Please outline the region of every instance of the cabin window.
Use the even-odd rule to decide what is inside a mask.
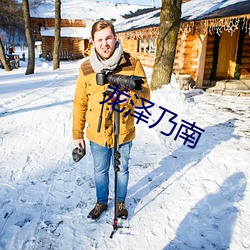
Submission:
[[[146,47],[145,45],[146,49],[146,53],[149,53],[150,51],[150,40],[148,37],[146,40]]]
[[[155,53],[155,38],[141,38],[143,39],[138,39],[137,42],[137,52],[140,53]]]

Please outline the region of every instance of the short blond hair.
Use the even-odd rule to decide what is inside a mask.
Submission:
[[[110,21],[106,20],[100,20],[96,22],[95,22],[92,27],[91,33],[91,37],[93,41],[94,39],[94,34],[99,31],[108,27],[112,30],[111,31],[115,37],[115,31],[114,26]]]

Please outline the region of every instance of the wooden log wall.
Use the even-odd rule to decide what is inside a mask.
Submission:
[[[78,56],[82,55],[82,56],[84,55],[84,51],[88,48],[89,41],[87,39],[83,40],[82,39],[74,38],[73,41],[73,50],[72,50],[75,56],[76,55],[80,55]]]
[[[53,51],[53,47],[54,39],[53,37],[42,37],[42,57],[45,58],[46,58],[46,57],[48,53],[48,52],[52,52]]]
[[[179,35],[178,37],[176,51],[173,70],[173,73],[177,75],[177,76],[182,75],[189,75],[192,79],[196,79],[197,67],[197,60],[199,51],[198,40],[197,42],[198,37],[194,35],[186,35],[188,36]]]
[[[184,63],[182,71],[181,70],[180,74],[186,74],[190,75],[191,78],[194,79],[196,78],[197,66],[197,60],[199,52],[198,40],[197,36],[193,35],[188,35],[185,42],[184,59]]]
[[[136,53],[134,56],[139,59],[144,66],[149,68],[153,68],[154,64],[155,56],[155,54],[146,53],[144,54]]]
[[[61,38],[60,52],[61,51],[68,51],[74,54],[76,57],[81,58],[84,56],[84,52],[85,50],[88,46],[88,40],[84,40],[76,38]],[[53,51],[54,41],[54,37],[42,37],[42,57],[45,59],[48,53]]]
[[[124,51],[131,53],[131,55],[140,60],[142,64],[146,67],[152,68],[154,64],[155,54],[156,53],[151,53],[144,51],[145,52],[139,51],[138,50],[138,41],[140,40],[130,39],[125,39],[121,38],[120,41],[122,43]]]
[[[175,57],[174,62],[173,69],[173,73],[177,75],[178,75],[180,70],[183,68],[183,64],[184,60],[182,51],[184,50],[185,40],[185,36],[181,35],[179,35],[177,41]]]
[[[136,52],[137,40],[134,40],[130,39],[132,40],[121,39],[120,42],[122,43],[124,51],[128,52],[132,54],[135,54]]]
[[[39,29],[39,26],[44,28],[53,27],[54,27],[55,22],[54,18],[31,18],[32,25],[34,29]],[[62,19],[61,22],[61,27],[86,27],[86,21],[84,20],[78,20]]]
[[[60,51],[68,51],[73,52],[73,40],[70,38],[61,38]]]
[[[177,42],[177,46],[173,69],[173,73],[180,75],[189,74],[194,80],[196,76],[197,66],[197,59],[199,50],[197,41],[198,37],[194,35],[183,36],[183,34],[179,34]],[[154,53],[151,53],[145,50],[138,49],[138,45],[140,48],[140,43],[144,43],[144,47],[146,47],[145,45],[147,37],[146,36],[141,38],[133,39],[126,39],[126,37],[120,36],[120,40],[123,45],[124,50],[130,53],[135,57],[139,59],[145,67],[153,68],[154,64],[156,47]],[[155,37],[155,48],[157,44],[157,39]],[[151,43],[150,39],[154,39],[150,36],[149,40]]]

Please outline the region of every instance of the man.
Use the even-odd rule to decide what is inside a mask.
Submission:
[[[119,151],[121,154],[118,176],[117,213],[118,218],[123,217],[127,218],[128,214],[125,204],[125,199],[127,194],[128,178],[129,177],[128,164],[132,142],[135,137],[134,117],[131,115],[123,115],[131,109],[132,114],[134,110],[134,106],[141,106],[141,97],[149,101],[150,95],[150,91],[146,80],[145,73],[140,62],[124,52],[122,46],[118,40],[115,33],[113,24],[108,21],[102,20],[95,22],[92,28],[91,35],[93,43],[93,49],[89,59],[82,64],[79,71],[76,88],[73,106],[73,139],[76,147],[85,147],[84,135],[83,131],[87,122],[86,136],[90,142],[90,146],[94,163],[94,170],[97,202],[95,206],[89,213],[88,218],[97,219],[108,207],[109,183],[109,173],[110,163],[113,158],[114,147],[113,124],[114,110],[111,114],[111,105],[104,102],[103,115],[100,132],[97,132],[98,123],[98,119],[102,105],[99,103],[103,101],[103,93],[108,89],[108,84],[101,86],[96,83],[96,73],[100,73],[104,69],[112,71],[112,74],[131,75],[135,75],[143,77],[144,82],[141,90],[132,89],[124,95],[116,96],[122,100],[121,107],[125,109],[120,115]]]

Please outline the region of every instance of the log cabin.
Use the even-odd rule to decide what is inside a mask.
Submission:
[[[60,52],[60,60],[73,59],[79,59],[84,57],[88,53],[87,49],[89,45],[90,29],[89,27],[92,25],[93,20],[75,20],[61,19],[61,29]],[[33,29],[33,36],[35,41],[41,41],[41,57],[45,58],[52,61],[52,55],[54,43],[54,28],[55,18],[31,18]]]
[[[178,37],[173,69],[173,73],[178,77],[185,76],[189,77],[196,87],[205,88],[214,86],[216,82],[222,79],[237,79],[241,80],[250,79],[250,1],[246,0],[216,1],[209,1],[193,0],[182,2],[182,14]],[[144,66],[153,67],[159,31],[160,17],[160,8],[153,8],[146,11],[138,11],[130,15],[126,16],[124,20],[116,21],[115,26],[119,39],[122,43],[125,50],[141,60]]]
[[[78,59],[84,57],[85,55],[89,55],[91,43],[90,34],[91,27],[94,22],[99,19],[107,19],[113,21],[122,17],[121,16],[137,10],[141,8],[147,8],[147,6],[128,4],[119,4],[107,2],[72,0],[71,1],[65,0],[61,0],[61,24],[60,59]],[[34,42],[38,41],[42,42],[41,47],[41,57],[51,59],[54,41],[55,5],[52,1],[45,1],[44,3],[31,10],[31,20]]]

